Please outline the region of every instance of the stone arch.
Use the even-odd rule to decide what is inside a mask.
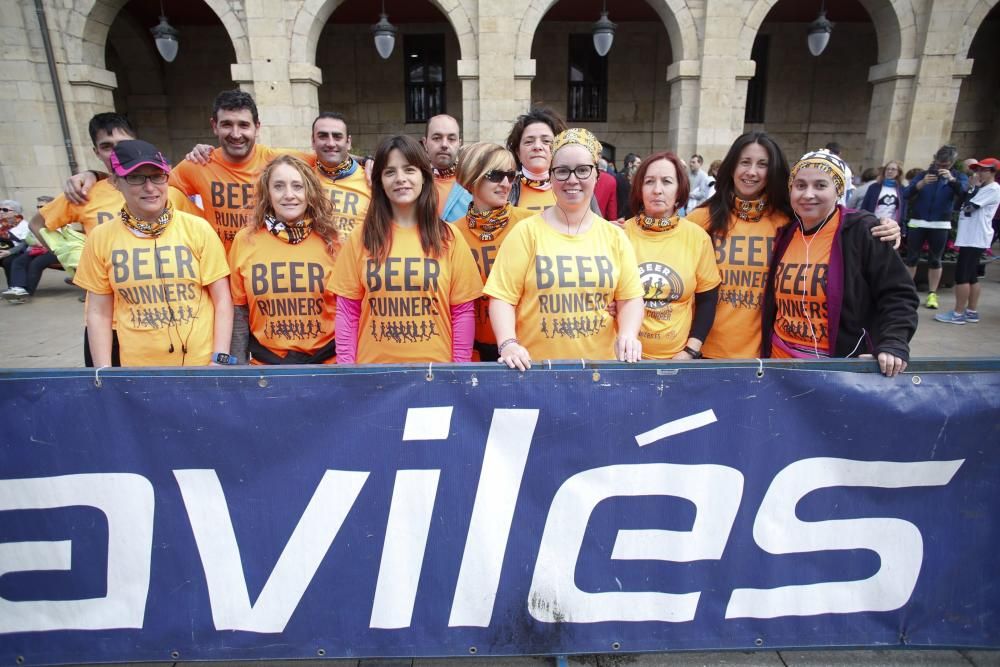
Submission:
[[[987,14],[997,5],[1000,0],[972,0],[967,4],[970,5],[965,12],[968,17],[962,28],[959,46],[957,52],[957,56],[962,59],[967,58],[973,41]]]
[[[65,43],[67,62],[72,64],[79,63],[94,66],[105,67],[105,47],[109,30],[111,25],[128,0],[80,0],[68,14],[65,27]],[[226,0],[201,0],[213,11],[224,27],[233,45],[238,63],[250,63],[249,43],[243,21]]]
[[[917,23],[911,0],[858,0],[870,16],[876,32],[879,63],[889,62],[901,58],[905,59],[917,57]],[[749,59],[755,38],[769,12],[779,0],[756,0],[751,8],[740,34],[740,58]],[[990,0],[978,0],[984,2]]]
[[[645,0],[659,15],[667,31],[671,45],[673,61],[695,60],[699,57],[698,48],[703,36],[701,28],[696,22],[687,5],[683,0]],[[515,57],[519,60],[530,61],[532,45],[537,28],[544,16],[559,0],[530,0],[530,4],[524,13],[516,38]]]
[[[317,47],[320,36],[327,22],[334,11],[348,0],[305,0],[295,17],[292,30],[290,63],[300,63],[315,64]],[[444,0],[427,0],[444,15],[458,38],[461,60],[475,60],[478,56],[477,37],[472,20],[461,3],[448,2]]]

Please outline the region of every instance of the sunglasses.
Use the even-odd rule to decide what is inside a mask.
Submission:
[[[490,182],[496,184],[500,184],[505,179],[512,183],[513,183],[517,175],[517,172],[513,170],[508,171],[502,170],[495,170],[495,169],[487,172],[484,176],[485,179]]]
[[[127,184],[134,186],[140,186],[145,185],[146,181],[148,180],[157,185],[162,185],[167,183],[169,176],[165,173],[159,173],[151,175],[134,174],[134,173],[123,177]]]
[[[0,212],[4,213],[8,212],[12,212],[15,210],[14,209],[2,207],[0,207]]]

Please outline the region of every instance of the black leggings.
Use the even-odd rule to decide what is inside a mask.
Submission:
[[[928,267],[934,269],[941,269],[941,261],[951,229],[936,229],[920,227],[910,227],[907,236],[907,255],[905,259],[905,265],[912,267],[916,266],[925,240],[929,243],[929,256]]]
[[[120,354],[120,349],[117,331],[112,330],[112,367],[121,367]],[[89,339],[86,327],[84,328],[84,354],[85,366],[89,368],[93,368],[94,364],[89,345]]]
[[[978,281],[978,275],[979,261],[985,249],[970,247],[960,247],[955,270],[955,284],[976,284]]]

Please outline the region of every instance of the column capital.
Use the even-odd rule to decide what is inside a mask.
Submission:
[[[473,59],[460,59],[456,62],[457,68],[457,75],[459,79],[479,79],[479,60]]]
[[[301,83],[310,84],[318,88],[323,83],[322,70],[318,67],[308,63],[290,63],[288,67],[289,71],[289,79],[291,83]]]
[[[675,81],[685,79],[695,79],[701,77],[701,69],[702,65],[700,60],[682,60],[670,64],[667,68],[666,81],[671,84]]]
[[[919,69],[919,59],[896,59],[884,63],[880,63],[873,66],[869,69],[868,82],[874,84],[897,79],[913,78],[916,77]]]
[[[118,87],[117,78],[114,72],[104,69],[81,64],[71,64],[66,66],[66,72],[67,80],[70,85],[81,86],[89,86],[109,90],[114,90]]]
[[[516,59],[514,62],[514,79],[525,79],[532,80],[536,75],[536,61],[533,59]]]

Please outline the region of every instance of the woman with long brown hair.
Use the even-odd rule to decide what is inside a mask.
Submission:
[[[432,167],[423,148],[411,137],[396,135],[383,140],[375,154],[372,173],[372,199],[361,229],[353,231],[338,259],[334,273],[333,289],[338,296],[337,321],[338,356],[341,363],[381,363],[470,361],[475,328],[474,305],[482,290],[482,281],[467,243],[449,224],[439,220]]]
[[[236,309],[232,353],[242,360],[248,347],[251,364],[331,364],[336,362],[335,325],[335,296],[330,288],[334,263],[341,246],[331,203],[313,170],[303,161],[289,154],[274,159],[261,173],[254,189],[258,194],[251,223],[235,235],[229,256],[231,269],[230,284]]]

